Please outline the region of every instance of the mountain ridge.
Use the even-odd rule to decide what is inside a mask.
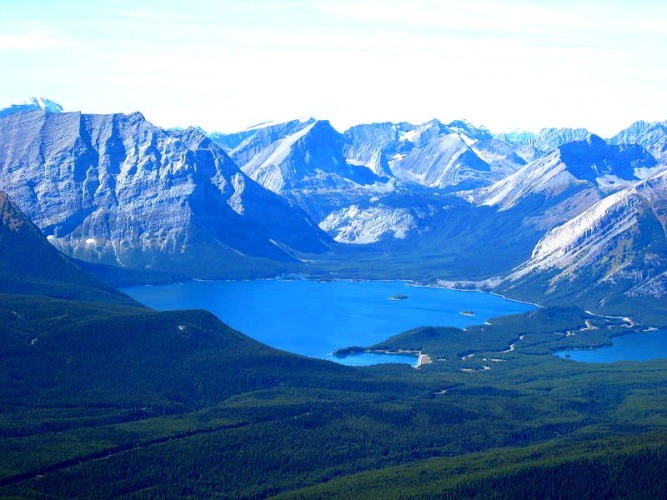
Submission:
[[[357,125],[339,134],[327,120],[311,119],[259,124],[237,133],[206,136],[199,128],[164,130],[149,123],[141,113],[100,115],[23,110],[0,119],[0,181],[56,247],[81,260],[147,271],[181,271],[178,275],[200,277],[270,275],[327,265],[332,255],[345,251],[335,245],[368,245],[368,255],[391,251],[407,252],[405,258],[437,260],[438,238],[442,253],[462,252],[496,239],[494,226],[505,224],[504,238],[516,256],[526,254],[549,230],[572,219],[606,197],[665,168],[644,146],[625,143],[636,136],[648,146],[659,144],[661,123],[637,122],[619,139],[606,141],[582,129],[545,129],[539,134],[498,135],[460,119],[446,124],[434,119],[419,125],[389,122]],[[550,153],[540,153],[537,139],[557,145]],[[526,164],[526,145],[542,156]],[[585,133],[586,138],[566,142]]]
[[[564,144],[548,154],[532,162],[489,187],[463,194],[465,198],[476,204],[495,207],[501,211],[512,210],[525,213],[527,223],[546,229],[567,221],[609,194],[621,189],[662,168],[651,155],[638,145],[610,145],[598,136],[590,135],[586,139]]]
[[[295,261],[292,251],[325,251],[328,239],[307,216],[281,198],[261,187],[242,173],[223,151],[198,130],[165,131],[151,124],[140,114],[89,115],[78,113],[49,114],[39,110],[0,117],[0,184],[27,209],[29,215],[56,246],[70,255],[86,260],[132,267],[165,267],[164,258],[190,267],[202,258],[212,262],[211,269],[245,256],[256,258],[270,258],[286,262]]]
[[[655,317],[666,312],[664,299],[667,295],[667,169],[653,176],[639,181],[599,201],[579,215],[547,232],[534,248],[531,257],[505,277],[500,289],[507,293],[524,293],[527,289],[547,301],[562,300],[585,302],[587,306],[609,311],[615,305],[627,314],[631,303],[641,304],[641,308],[651,308]]]

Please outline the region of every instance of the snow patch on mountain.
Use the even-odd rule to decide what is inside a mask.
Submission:
[[[352,244],[368,244],[377,242],[386,237],[392,237],[398,239],[404,239],[408,237],[409,233],[417,227],[416,219],[409,210],[405,208],[372,207],[362,208],[356,205],[333,212],[320,223],[320,228],[333,236],[337,242]]]
[[[409,142],[413,143],[417,141],[422,131],[418,128],[410,130],[404,130],[399,132],[398,140],[401,141]]]

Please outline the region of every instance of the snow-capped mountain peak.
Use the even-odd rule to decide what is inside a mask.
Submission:
[[[16,112],[35,111],[40,110],[49,113],[59,113],[63,112],[63,107],[54,101],[44,97],[32,97],[21,102],[10,104],[10,105],[0,109],[0,116],[5,116]]]
[[[319,120],[312,117],[301,117],[287,122],[278,120],[261,122],[250,126],[238,132],[240,133],[244,132],[255,131],[265,128],[283,125],[287,123],[294,123],[298,122],[305,125],[309,125]]]

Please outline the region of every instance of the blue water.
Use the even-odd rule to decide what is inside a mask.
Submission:
[[[656,359],[667,359],[667,331],[663,330],[630,333],[612,338],[613,345],[594,349],[561,351],[554,353],[559,357],[589,363],[610,363],[618,361],[644,361]]]
[[[381,363],[415,363],[415,356],[371,354],[367,353],[340,358],[332,357],[331,353],[337,349],[350,346],[368,346],[415,327],[424,326],[448,326],[463,327],[484,322],[493,317],[518,313],[533,309],[533,305],[507,300],[493,294],[411,286],[399,281],[339,281],[323,282],[304,280],[276,280],[242,281],[197,281],[161,286],[146,286],[126,288],[122,291],[142,303],[157,310],[190,309],[198,308],[208,310],[232,327],[272,347],[312,357],[337,361],[349,365],[367,365]],[[388,300],[396,294],[408,295],[406,300]],[[475,316],[460,315],[461,311],[473,311]]]

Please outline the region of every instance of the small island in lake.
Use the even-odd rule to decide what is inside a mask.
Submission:
[[[341,358],[345,358],[349,355],[361,354],[362,353],[367,352],[367,348],[359,346],[351,346],[335,350],[332,354],[332,356]]]
[[[408,295],[398,294],[397,295],[393,295],[387,298],[390,300],[404,300],[408,298]]]
[[[465,311],[460,312],[461,315],[468,316],[475,316],[475,313],[472,311],[467,310]]]

